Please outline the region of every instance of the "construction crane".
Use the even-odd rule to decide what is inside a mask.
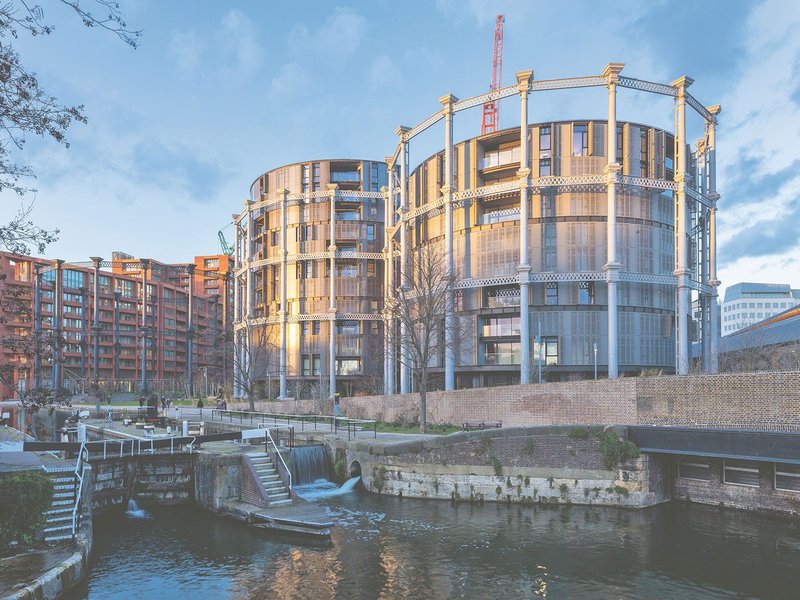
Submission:
[[[492,71],[490,91],[498,90],[501,86],[502,62],[503,34],[504,15],[497,15],[494,36]],[[482,116],[481,135],[497,131],[499,120],[499,105],[495,100],[484,103]]]
[[[226,240],[224,235],[223,230],[219,230],[218,235],[220,246],[222,253],[228,256],[232,256],[234,253],[234,248],[228,244]]]

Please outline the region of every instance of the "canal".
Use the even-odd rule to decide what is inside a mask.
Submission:
[[[439,501],[401,500],[355,492],[324,500],[336,525],[331,546],[318,548],[275,541],[238,524],[191,507],[153,508],[147,519],[133,519],[120,515],[95,520],[95,560],[87,583],[69,598],[98,600],[141,599],[381,598],[683,598],[800,598],[800,523],[727,510],[676,503],[640,511],[575,506],[557,507],[451,504]]]

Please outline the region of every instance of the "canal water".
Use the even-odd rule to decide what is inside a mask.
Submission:
[[[71,600],[187,599],[338,598],[617,598],[800,598],[800,524],[797,520],[779,519],[708,507],[674,504],[638,511],[593,507],[525,507],[488,504],[482,506],[380,497],[357,491],[338,495],[322,491],[320,496],[336,525],[330,547],[314,547],[276,541],[232,521],[224,520],[194,507],[146,508],[146,518],[130,518],[122,514],[95,520],[95,560],[88,580]]]

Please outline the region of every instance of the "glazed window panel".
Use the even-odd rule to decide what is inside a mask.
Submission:
[[[707,461],[703,461],[695,459],[689,460],[682,460],[678,462],[678,478],[706,481],[710,481],[711,476],[710,469],[710,465]]]
[[[775,488],[783,491],[800,492],[800,465],[775,463]]]
[[[549,127],[541,127],[539,130],[539,155],[540,159],[546,159],[551,157],[552,144],[551,132],[551,128]]]
[[[724,462],[724,476],[723,480],[725,483],[755,487],[759,487],[759,466],[758,462],[741,460],[726,459]]]
[[[588,156],[588,124],[577,124],[573,126],[573,139],[572,156]]]
[[[550,305],[558,305],[558,284],[555,282],[548,282],[546,285],[546,289],[545,304]]]

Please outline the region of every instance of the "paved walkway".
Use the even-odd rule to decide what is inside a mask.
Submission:
[[[0,598],[8,595],[27,585],[70,558],[79,550],[78,545],[70,542],[58,546],[0,559]]]

